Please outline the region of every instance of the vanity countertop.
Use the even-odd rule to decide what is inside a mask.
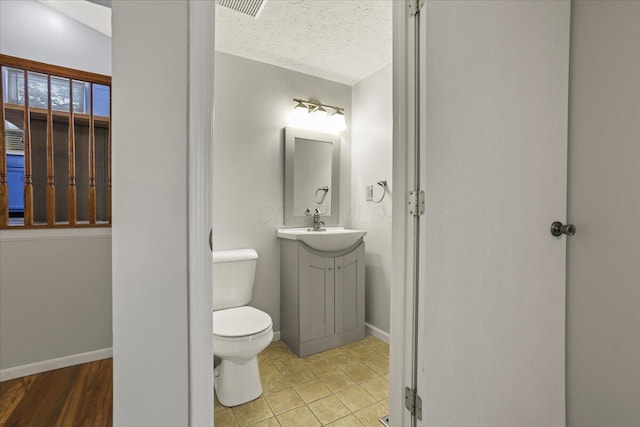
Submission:
[[[279,238],[291,240],[298,240],[317,250],[324,251],[335,251],[345,249],[354,244],[360,239],[366,235],[368,231],[362,230],[345,229],[344,227],[324,227],[319,231],[313,231],[312,228],[305,227],[303,228],[286,228],[278,229],[276,235]]]

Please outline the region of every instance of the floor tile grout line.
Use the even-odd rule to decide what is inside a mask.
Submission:
[[[388,350],[382,352],[378,343],[374,349],[370,343],[372,339],[369,337],[355,345],[351,344],[346,348],[338,348],[329,350],[304,358],[297,358],[283,343],[275,344],[276,349],[268,352],[266,357],[259,358],[259,364],[265,366],[284,377],[291,375],[310,375],[307,380],[295,384],[286,379],[287,385],[282,387],[278,387],[263,394],[264,400],[272,415],[261,422],[273,418],[280,425],[279,416],[294,410],[305,407],[321,425],[327,425],[322,423],[310,405],[320,400],[330,397],[336,398],[346,409],[348,413],[342,417],[329,422],[328,424],[335,422],[347,417],[352,416],[361,423],[366,423],[356,414],[377,405],[384,405],[383,401],[388,400],[388,396],[379,398],[370,393],[363,385],[375,380],[382,379],[388,381],[386,369],[378,369],[367,363],[374,360],[387,359],[388,365]],[[265,397],[288,389],[289,389],[302,401],[300,406],[290,408],[276,415],[273,407]],[[337,394],[341,392],[356,387],[372,399],[371,403],[352,411]],[[319,398],[306,402],[295,388],[316,380],[326,388],[329,394]],[[341,389],[334,391],[330,388],[327,376],[334,373],[342,373],[353,384]],[[342,354],[351,359],[351,363],[335,365],[332,369],[326,370],[317,365],[332,357],[336,357]],[[372,377],[359,381],[346,372],[355,366],[362,367],[373,373]],[[288,359],[299,360],[306,370],[292,374],[291,370],[286,369]],[[359,349],[365,349],[369,351],[369,357],[362,357],[355,352]],[[234,418],[238,423],[235,411],[231,410]]]
[[[293,386],[291,386],[275,392],[273,393],[275,393],[286,390],[288,388],[290,388],[303,403],[302,405],[291,408],[281,413],[289,412],[288,411],[290,410],[298,408],[298,407],[306,405],[306,404],[302,398],[297,392]],[[266,398],[265,399],[275,417],[276,417],[281,414],[276,414]]]

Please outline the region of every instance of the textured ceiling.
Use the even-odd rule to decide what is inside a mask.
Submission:
[[[391,62],[392,58],[392,0],[268,0],[260,16],[256,19],[224,7],[216,7],[216,49],[223,52],[267,63],[351,85],[359,81]]]

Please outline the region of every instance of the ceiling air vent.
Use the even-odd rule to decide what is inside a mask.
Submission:
[[[219,4],[223,6],[234,10],[254,17],[258,17],[262,11],[267,0],[220,0]]]

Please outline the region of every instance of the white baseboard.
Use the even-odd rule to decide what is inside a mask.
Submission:
[[[388,344],[389,344],[390,340],[390,336],[389,333],[385,332],[378,328],[370,324],[366,323],[365,324],[365,330],[367,334],[374,336],[378,338]]]
[[[0,370],[0,381],[5,381],[25,376],[81,364],[94,361],[110,358],[113,353],[112,348],[107,348],[98,350],[77,354],[62,357],[4,369]]]
[[[53,370],[90,362],[104,359],[112,357],[113,352],[111,347],[104,349],[66,356],[59,358],[47,360],[0,370],[0,382]],[[280,341],[281,337],[280,331],[274,331],[273,341]]]

